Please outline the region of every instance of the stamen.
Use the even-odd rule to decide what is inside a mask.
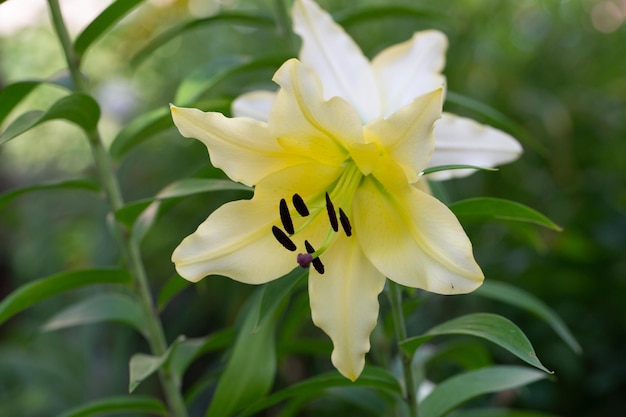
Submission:
[[[324,274],[325,269],[324,266],[318,256],[314,258],[311,255],[312,259],[310,262],[313,264],[314,269],[320,274]],[[305,247],[309,255],[315,252],[315,250],[310,243],[306,240],[305,241]],[[303,257],[305,256],[307,255],[303,255]]]
[[[272,232],[277,241],[283,245],[284,247],[290,251],[295,251],[297,248],[296,244],[279,228],[275,226],[272,226]]]
[[[326,193],[326,206],[328,214],[332,229],[336,232],[338,231],[338,221],[334,206],[331,201],[328,193]]]
[[[297,255],[297,263],[303,268],[308,268],[313,260],[313,256],[309,253],[303,254],[301,253]]]
[[[279,209],[281,221],[284,228],[290,235],[294,234],[294,226],[288,209],[287,204],[285,199],[281,199],[279,206]]]
[[[309,211],[305,203],[302,198],[299,194],[294,194],[292,198],[292,201],[295,208],[298,213],[303,217],[305,217],[309,215]]]
[[[344,211],[340,208],[339,211],[339,219],[341,223],[342,227],[346,234],[349,238],[352,234],[352,230],[351,225],[347,216]]]

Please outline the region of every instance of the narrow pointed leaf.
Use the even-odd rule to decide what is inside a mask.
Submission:
[[[55,417],[91,417],[95,416],[108,415],[112,413],[137,413],[143,415],[144,413],[152,415],[164,416],[168,416],[169,412],[162,402],[155,398],[146,396],[116,396],[92,402],[72,409]]]
[[[192,362],[202,355],[213,351],[226,348],[232,345],[235,335],[233,329],[227,328],[214,333],[208,336],[200,338],[187,339],[177,344],[173,349],[170,360],[170,369],[173,375],[182,378],[186,370]]]
[[[66,96],[54,103],[46,112],[36,111],[32,111],[25,113],[12,122],[0,136],[0,144],[5,143],[34,127],[46,121],[61,119],[66,120],[77,125],[87,132],[91,132],[96,128],[100,115],[100,109],[98,104],[91,96],[80,93],[75,93]]]
[[[164,354],[160,356],[156,356],[139,353],[133,355],[130,360],[129,365],[129,393],[132,393],[138,386],[142,382],[147,378],[156,372],[169,360],[173,350],[177,345],[185,340],[184,336],[181,336],[173,342]]]
[[[405,18],[409,17],[417,19],[424,19],[430,22],[435,21],[443,22],[446,16],[435,10],[428,10],[424,8],[421,9],[409,6],[397,5],[385,5],[383,6],[377,6],[361,7],[352,9],[348,8],[346,12],[336,15],[335,19],[337,23],[344,27],[362,23],[372,20],[377,21],[384,17],[390,17]]]
[[[115,137],[110,146],[110,154],[114,159],[118,159],[130,150],[151,136],[167,129],[173,125],[168,107],[162,107],[140,115],[136,118],[126,125]]]
[[[469,410],[455,411],[454,417],[558,417],[558,416],[541,412],[529,410],[508,409],[500,408],[489,408],[487,409],[477,409]]]
[[[246,417],[256,415],[261,411],[287,400],[299,398],[310,401],[316,398],[322,397],[327,390],[338,387],[368,387],[387,394],[391,396],[400,398],[402,395],[402,390],[396,378],[385,369],[366,366],[364,370],[357,380],[353,382],[344,377],[335,371],[312,377],[302,382],[287,387],[253,403],[244,410],[238,417]]]
[[[424,175],[430,174],[435,172],[451,170],[462,169],[470,169],[486,171],[498,171],[498,168],[494,168],[480,167],[472,165],[440,165],[442,166],[437,166],[424,169],[423,174]]]
[[[159,312],[162,312],[171,300],[178,294],[188,287],[192,285],[191,281],[186,280],[179,275],[175,274],[169,279],[165,283],[162,287],[157,297],[157,307]]]
[[[112,3],[105,9],[79,34],[74,43],[74,50],[78,56],[82,56],[91,44],[101,37],[104,33],[112,27],[122,18],[144,0],[117,0]]]
[[[277,312],[271,317],[255,328],[258,318],[258,313],[261,300],[260,294],[258,292],[248,303],[243,322],[238,332],[232,352],[225,369],[220,378],[210,406],[205,417],[217,417],[228,416],[241,410],[254,401],[258,400],[268,393],[273,383],[276,371],[276,364],[275,330],[278,316]]]
[[[547,322],[552,328],[573,351],[579,354],[582,354],[582,348],[561,318],[547,305],[542,301],[529,293],[511,285],[501,282],[491,281],[487,281],[479,289],[475,291],[477,295],[500,301],[526,310]]]
[[[271,281],[263,286],[258,316],[258,321],[255,327],[261,325],[264,321],[266,319],[272,315],[275,310],[288,296],[298,285],[304,282],[304,278],[308,275],[308,271],[298,267],[286,275],[278,280]]]
[[[0,90],[0,126],[12,110],[26,97],[36,88],[42,85],[51,85],[68,89],[67,76],[65,73],[52,78],[44,80],[26,80],[13,83],[6,86]]]
[[[0,209],[10,202],[14,199],[24,194],[36,191],[52,190],[57,189],[79,189],[94,192],[99,192],[100,189],[98,184],[92,180],[84,179],[73,179],[71,180],[65,180],[32,185],[9,190],[0,194]]]
[[[536,224],[559,232],[563,229],[557,225],[545,216],[537,211],[519,203],[503,199],[485,197],[467,199],[450,204],[449,207],[459,219],[461,221],[482,221],[494,219],[499,220],[519,222]]]
[[[466,315],[446,322],[431,329],[423,335],[408,339],[401,343],[401,349],[411,358],[416,349],[425,342],[438,335],[468,335],[483,338],[502,347],[527,363],[546,372],[551,373],[538,359],[533,347],[522,331],[511,321],[501,316],[488,313],[477,313]]]
[[[124,284],[126,285],[131,283],[131,277],[127,270],[105,269],[96,269],[92,270],[84,270],[65,272],[59,273],[24,285],[16,289],[0,302],[0,324],[4,323],[9,318],[36,303],[65,291],[89,285],[100,284]]]
[[[151,41],[134,56],[131,61],[131,65],[136,66],[140,64],[157,49],[174,38],[187,31],[200,27],[222,22],[235,23],[239,25],[243,25],[257,28],[264,27],[274,27],[274,21],[269,17],[262,16],[251,14],[232,12],[225,12],[209,17],[190,21],[177,26],[166,31],[155,38]]]
[[[531,368],[512,366],[494,366],[464,373],[450,378],[437,385],[434,389],[419,405],[419,417],[442,417],[465,402],[480,395],[517,388],[545,378],[546,374]]]
[[[69,327],[100,322],[111,321],[120,322],[131,326],[141,333],[145,332],[146,327],[140,307],[133,298],[125,294],[119,293],[107,294],[97,295],[77,303],[73,304],[51,317],[42,327],[42,331],[52,331]]]

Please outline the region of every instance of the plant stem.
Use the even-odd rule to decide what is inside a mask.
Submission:
[[[402,306],[402,287],[389,279],[388,282],[389,288],[388,295],[392,310],[392,314],[398,347],[399,349],[399,344],[407,338],[406,328]],[[417,402],[415,380],[411,364],[411,358],[402,353],[402,362],[405,385],[405,395],[411,417],[418,417],[418,406]]]
[[[158,356],[164,355],[168,349],[162,325],[154,304],[148,279],[141,256],[139,245],[128,232],[123,224],[115,220],[112,215],[112,229],[117,238],[128,269],[133,277],[134,291],[144,317],[145,333],[153,355]],[[95,165],[99,175],[101,183],[111,209],[114,213],[124,205],[118,181],[113,171],[110,157],[103,144],[99,131],[95,129],[87,133]],[[74,50],[60,10],[58,0],[48,0],[53,25],[61,44],[76,92],[88,93],[86,84],[79,68],[79,60]],[[187,411],[180,390],[180,383],[170,371],[167,362],[159,371],[160,381],[169,407],[173,416],[180,417],[187,417]]]

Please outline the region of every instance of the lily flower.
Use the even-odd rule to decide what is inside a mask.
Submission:
[[[303,39],[299,59],[314,70],[321,78],[326,99],[336,96],[344,98],[356,109],[364,123],[383,117],[387,117],[409,103],[415,98],[440,87],[446,80],[442,74],[448,42],[445,34],[436,30],[417,31],[410,40],[385,48],[370,62],[352,38],[323,10],[313,0],[296,0],[293,9],[294,31]],[[521,155],[523,149],[516,140],[505,132],[469,119],[444,112],[435,125],[435,150],[428,167],[448,165],[470,165],[490,168],[513,161]],[[255,91],[241,95],[233,102],[233,115],[250,117],[260,120],[267,120],[267,115],[276,94],[268,91]],[[430,173],[428,179],[441,180],[469,175],[475,171],[470,169],[459,169]]]
[[[483,274],[473,257],[471,243],[455,216],[445,205],[421,189],[423,171],[428,164],[434,148],[433,123],[441,116],[443,91],[440,87],[417,97],[385,118],[380,117],[364,123],[358,110],[342,97],[325,98],[322,83],[314,70],[293,58],[282,65],[272,78],[280,87],[272,102],[267,123],[244,117],[228,118],[219,113],[171,106],[173,120],[183,136],[199,139],[206,145],[213,165],[221,169],[233,180],[255,188],[252,199],[230,202],[219,208],[175,249],[172,259],[180,276],[195,282],[209,275],[223,275],[244,283],[261,284],[281,277],[296,267],[308,268],[308,287],[313,322],[331,338],[333,343],[332,364],[347,378],[355,380],[363,370],[366,352],[370,349],[369,337],[378,320],[378,298],[388,278],[402,285],[442,294],[470,293],[483,282]]]

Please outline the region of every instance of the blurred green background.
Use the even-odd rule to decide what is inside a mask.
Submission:
[[[556,372],[556,380],[527,387],[517,401],[524,406],[564,416],[609,417],[626,414],[626,0],[457,0],[387,1],[319,0],[319,4],[336,17],[370,57],[386,46],[408,39],[414,31],[433,27],[445,31],[450,41],[446,70],[449,91],[476,99],[510,118],[514,123],[501,125],[484,113],[449,101],[445,108],[509,130],[522,142],[526,152],[520,160],[494,173],[483,172],[444,184],[450,202],[475,195],[508,198],[541,211],[565,229],[560,233],[494,223],[466,225],[478,260],[489,280],[505,281],[533,293],[560,314],[584,348],[581,356],[571,351],[545,323],[521,311],[470,295],[435,303],[415,320],[415,332],[467,310],[500,312],[526,331],[544,365]],[[174,103],[178,86],[190,74],[204,70],[206,75],[222,60],[270,57],[267,66],[230,77],[203,95],[202,99],[223,99],[225,103],[244,91],[266,86],[282,58],[297,55],[298,39],[289,35],[278,9],[282,1],[170,1],[147,1],[89,50],[82,67],[104,112],[100,127],[107,142],[135,116]],[[0,327],[0,403],[6,416],[45,416],[104,395],[125,393],[127,385],[126,361],[133,352],[147,348],[131,330],[117,324],[102,324],[40,334],[41,323],[60,308],[94,288],[55,297],[28,310]],[[118,264],[118,254],[106,226],[106,206],[98,196],[69,190],[30,193],[0,208],[0,298],[24,283],[64,270]],[[94,176],[89,149],[79,130],[62,122],[49,122],[0,148],[0,191],[46,180]],[[172,181],[190,176],[222,176],[208,165],[205,147],[169,128],[136,147],[117,163],[118,174],[127,202],[150,197]],[[180,334],[197,337],[230,325],[252,288],[221,278],[212,278],[182,292],[162,314],[169,340]],[[21,27],[0,37],[0,86],[25,79],[50,77],[65,68],[60,49],[43,8],[38,25]],[[157,223],[143,244],[144,256],[155,290],[175,273],[168,257],[181,238],[192,232],[214,207],[245,194],[196,195],[178,203]],[[282,27],[252,28],[243,24],[221,23],[197,27],[164,44],[139,64],[130,60],[154,37],[179,23],[230,9],[245,10],[282,21]],[[375,14],[364,20],[341,20],[363,5],[404,5],[429,11],[421,15]],[[31,109],[45,109],[63,94],[56,87],[43,86],[30,96],[9,118]],[[0,5],[0,17],[7,12],[11,0]],[[214,367],[214,356],[197,366]]]

